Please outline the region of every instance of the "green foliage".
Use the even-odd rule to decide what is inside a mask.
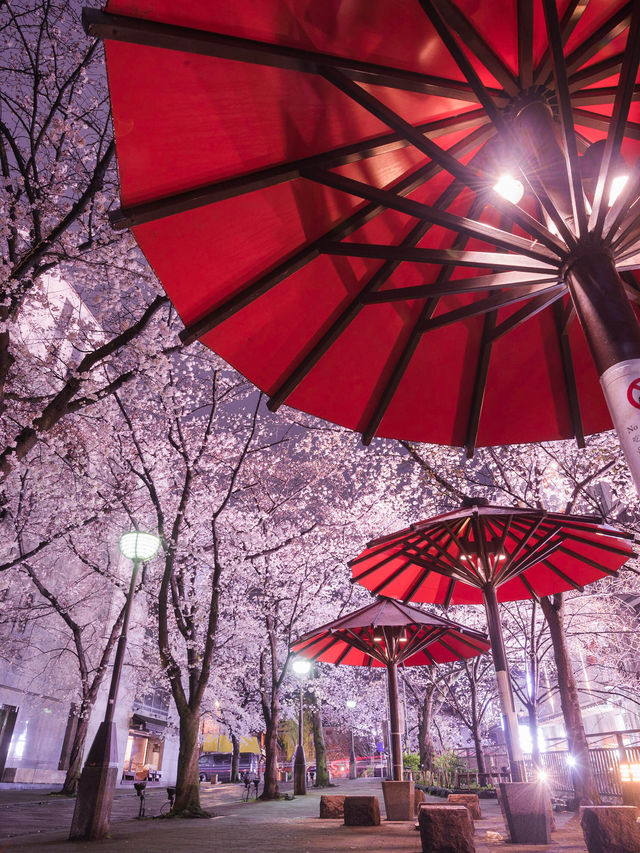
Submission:
[[[419,771],[420,767],[420,755],[416,752],[403,752],[403,769],[415,772]]]
[[[454,750],[447,750],[434,757],[434,767],[441,777],[442,784],[446,787],[452,787],[455,783],[456,775],[459,770],[466,769],[466,765]]]

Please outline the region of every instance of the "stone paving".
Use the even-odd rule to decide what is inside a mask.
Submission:
[[[203,786],[201,799],[204,807],[215,815],[211,820],[169,820],[153,819],[167,799],[164,788],[152,788],[147,798],[147,820],[136,820],[138,801],[132,789],[119,789],[114,800],[110,839],[95,843],[68,842],[67,836],[74,805],[72,800],[50,796],[39,790],[0,790],[0,853],[15,851],[66,853],[91,850],[107,853],[134,850],[138,853],[200,853],[340,853],[348,851],[399,853],[417,853],[421,850],[420,837],[412,822],[384,822],[378,827],[345,827],[340,820],[319,820],[319,800],[322,793],[378,795],[384,817],[383,797],[379,779],[364,779],[356,781],[340,780],[332,789],[310,789],[307,796],[273,802],[241,801],[242,787],[233,785]],[[557,828],[551,845],[512,845],[504,840],[506,833],[496,800],[482,800],[483,819],[476,822],[475,840],[477,853],[492,853],[499,850],[515,853],[546,853],[551,850],[566,853],[587,853],[576,814],[563,813],[556,815]],[[487,837],[487,833],[499,833],[502,839]],[[429,801],[443,802],[430,796]],[[283,784],[284,791],[291,787]]]

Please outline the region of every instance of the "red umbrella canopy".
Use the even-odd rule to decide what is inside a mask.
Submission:
[[[638,4],[604,0],[477,3],[473,0],[349,0],[237,0],[233,3],[181,0],[109,0],[106,13],[86,9],[86,30],[106,39],[106,54],[121,183],[122,209],[112,218],[117,227],[130,227],[185,324],[184,341],[202,340],[269,395],[271,409],[283,403],[362,432],[366,443],[375,435],[468,447],[578,437],[611,427],[593,363],[564,282],[574,244],[575,222],[539,187],[540,172],[513,142],[507,124],[522,105],[535,101],[551,115],[568,146],[560,167],[575,196],[594,201],[600,173],[612,178],[617,155],[634,162],[640,147],[640,103],[637,99]],[[623,276],[630,299],[639,299],[633,271],[638,265],[637,172],[608,218],[601,236]],[[516,161],[525,195],[516,205],[490,189],[510,161]],[[602,144],[609,133],[612,141],[603,157]]]
[[[483,602],[482,588],[489,586],[495,587],[499,601],[521,600],[573,589],[581,590],[586,584],[615,573],[634,554],[630,542],[632,535],[601,524],[594,517],[549,513],[538,510],[474,505],[413,524],[408,528],[370,542],[365,550],[351,562],[353,579],[373,592],[391,596],[403,601],[431,602],[448,606],[452,604],[479,604]]]
[[[316,661],[357,666],[386,666],[390,664],[417,665],[430,665],[468,658],[487,652],[490,646],[486,635],[447,619],[405,604],[384,598],[378,598],[374,603],[309,632],[291,644],[291,652]]]

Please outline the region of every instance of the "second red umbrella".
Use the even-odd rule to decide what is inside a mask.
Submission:
[[[503,717],[505,737],[513,781],[525,781],[524,761],[519,743],[517,721],[497,602],[534,598],[572,589],[582,590],[584,585],[616,572],[634,553],[628,540],[633,536],[598,523],[595,517],[548,513],[542,510],[481,505],[481,499],[475,504],[418,523],[369,543],[367,548],[351,562],[353,578],[374,593],[392,596],[405,601],[431,602],[448,606],[452,604],[484,603]]]
[[[397,666],[433,665],[473,657],[489,650],[489,643],[486,635],[445,618],[393,600],[379,598],[374,603],[308,632],[291,645],[291,651],[312,660],[336,664],[382,667],[387,668],[393,780],[402,781],[402,753],[400,733]]]

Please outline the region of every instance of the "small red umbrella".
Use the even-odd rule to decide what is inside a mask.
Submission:
[[[634,555],[630,542],[632,535],[601,524],[595,517],[546,512],[541,510],[480,505],[482,501],[471,499],[465,507],[412,525],[408,528],[369,542],[367,548],[351,562],[353,579],[374,593],[392,596],[403,601],[431,602],[444,605],[484,603],[504,722],[505,734],[513,781],[524,781],[524,764],[519,744],[516,716],[497,602],[533,598],[571,589],[581,590],[585,585],[603,577],[615,575],[620,567]]]
[[[284,403],[362,432],[367,443],[374,435],[473,447],[575,437],[611,427],[599,378],[624,445],[631,421],[640,427],[640,331],[635,312],[640,293],[633,271],[640,265],[640,173],[637,166],[618,201],[609,209],[610,186],[624,164],[635,162],[640,152],[640,104],[636,82],[640,52],[640,4],[621,0],[515,2],[511,0],[379,0],[236,0],[232,4],[187,0],[109,0],[106,10],[85,9],[85,29],[105,42],[123,207],[112,217],[116,227],[130,227],[185,323],[184,342],[202,340],[268,394],[271,409]],[[525,195],[515,204],[490,189],[504,169],[514,169]],[[640,467],[631,439],[624,452]]]
[[[391,734],[391,749],[394,780],[402,781],[402,753],[399,720],[399,704],[397,674],[398,665],[408,666],[431,665],[473,657],[488,651],[490,642],[484,634],[432,613],[386,598],[378,598],[374,603],[308,632],[290,645],[292,652],[315,661],[356,666],[387,667]]]

